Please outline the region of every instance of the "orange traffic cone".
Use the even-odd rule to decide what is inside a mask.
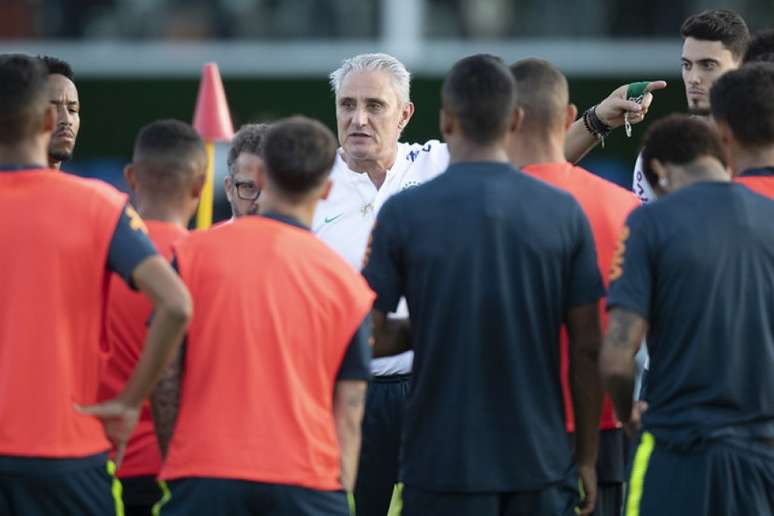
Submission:
[[[220,74],[216,63],[206,63],[203,68],[196,104],[193,125],[206,144],[207,156],[207,167],[205,187],[203,189],[197,214],[196,229],[206,229],[212,224],[214,167],[214,143],[232,140],[234,133],[233,126]]]

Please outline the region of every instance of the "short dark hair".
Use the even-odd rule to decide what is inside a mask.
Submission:
[[[265,137],[269,127],[268,124],[260,123],[262,124],[248,124],[242,125],[233,138],[227,159],[227,164],[229,173],[233,173],[232,167],[242,152],[253,154],[259,157],[263,157]]]
[[[769,29],[757,33],[753,36],[744,57],[744,63],[757,62],[774,62],[774,29]]]
[[[750,33],[746,23],[737,13],[726,9],[710,9],[688,17],[681,26],[680,33],[684,39],[690,37],[698,40],[715,41],[720,41],[726,49],[728,49],[736,60],[741,60],[750,42]]]
[[[513,63],[510,68],[515,84],[515,105],[524,110],[524,124],[535,129],[547,129],[564,123],[566,108],[569,102],[569,89],[567,80],[560,70],[548,61],[532,58],[528,58]]]
[[[739,69],[728,72],[720,77],[713,85],[710,91],[710,101],[713,118],[717,121],[726,124],[731,130],[736,140],[743,145],[754,147],[774,144],[774,63],[751,63]]]
[[[49,56],[38,56],[45,64],[48,70],[48,75],[56,74],[60,74],[72,81],[74,78],[74,74],[71,65],[65,61],[55,57]]]
[[[492,55],[479,54],[461,59],[452,67],[442,86],[443,109],[454,114],[458,118],[463,136],[467,139],[481,145],[490,144],[506,133],[511,119],[514,105],[514,81],[510,72],[500,59]]]
[[[150,186],[149,191],[162,198],[170,198],[180,195],[197,176],[195,164],[206,160],[206,151],[203,141],[196,131],[187,123],[172,119],[162,119],[149,123],[140,130],[135,142],[133,160],[136,166],[138,180]]]
[[[45,67],[41,61],[33,57],[20,54],[5,54],[0,56],[0,144],[14,144],[30,138],[40,129],[45,117],[49,105],[48,92],[48,74]]]
[[[657,184],[658,178],[651,168],[651,161],[656,159],[664,163],[669,163],[677,165],[686,165],[701,157],[715,157],[721,164],[726,165],[726,154],[719,135],[714,127],[704,119],[682,114],[674,114],[653,123],[646,132],[643,138],[642,163],[646,178],[651,185]]]
[[[271,124],[266,135],[264,149],[264,160],[266,164],[266,171],[271,183],[289,197],[302,197],[321,185],[329,175],[335,161],[337,144],[332,132],[319,121],[300,116],[294,116]]]

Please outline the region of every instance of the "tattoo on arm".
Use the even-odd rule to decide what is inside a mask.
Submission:
[[[632,356],[636,353],[645,332],[645,321],[637,314],[625,310],[615,309],[610,314],[606,340],[609,344],[619,349],[631,351]]]
[[[600,370],[606,390],[610,395],[614,403],[618,417],[623,422],[628,421],[631,415],[634,383],[634,356],[647,329],[647,321],[635,313],[615,307],[609,314],[609,323],[600,358]]]
[[[166,369],[151,396],[151,408],[155,431],[161,452],[162,458],[166,457],[169,443],[172,437],[179,409],[180,397],[180,391],[182,380],[183,366],[182,362],[183,358],[182,349]]]

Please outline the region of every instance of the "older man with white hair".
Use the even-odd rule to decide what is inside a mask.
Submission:
[[[413,144],[400,142],[400,135],[414,114],[414,106],[410,99],[410,74],[400,61],[388,54],[361,54],[348,59],[329,76],[335,96],[337,125],[340,147],[331,176],[333,187],[328,198],[319,204],[315,213],[313,227],[318,236],[342,255],[354,267],[360,270],[370,233],[380,208],[390,196],[434,178],[445,170],[450,162],[446,145],[436,140]],[[384,516],[388,511],[393,485],[398,481],[398,463],[404,405],[408,392],[414,352],[408,352],[395,356],[381,357],[376,349],[372,366],[373,378],[368,390],[363,429],[363,438],[359,471],[355,492],[357,516]],[[629,112],[629,122],[636,123],[642,120],[652,99],[649,93],[641,105],[625,100],[626,86],[622,86],[589,112],[594,124],[579,119],[569,132],[566,150],[569,161],[577,161],[600,140],[596,121],[609,128],[624,125],[624,114]],[[404,338],[399,321],[408,317],[405,301],[401,303],[391,325],[396,338]],[[454,229],[439,227],[440,232]]]

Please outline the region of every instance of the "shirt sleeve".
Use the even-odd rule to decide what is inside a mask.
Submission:
[[[372,354],[370,343],[372,331],[372,325],[371,316],[369,313],[356,330],[352,338],[341,363],[337,377],[338,380],[364,380],[366,381],[370,379],[370,365]]]
[[[576,241],[573,251],[571,267],[571,274],[568,306],[572,307],[596,303],[604,296],[605,292],[599,269],[594,240],[588,220],[580,207],[576,204],[575,217],[575,227]]]
[[[610,290],[607,301],[607,309],[618,306],[633,311],[647,320],[651,301],[653,278],[652,239],[649,220],[646,212],[648,208],[639,208],[630,214],[619,238],[613,259],[610,274]]]
[[[158,253],[148,236],[146,227],[139,215],[131,205],[127,203],[120,216],[112,237],[108,253],[107,263],[108,269],[122,277],[130,288],[137,290],[132,279],[132,272],[143,260]]]
[[[374,303],[374,308],[388,313],[394,312],[403,293],[403,279],[402,246],[398,223],[398,215],[393,198],[387,201],[380,211],[377,220],[370,237],[364,260],[363,274],[377,297]]]

